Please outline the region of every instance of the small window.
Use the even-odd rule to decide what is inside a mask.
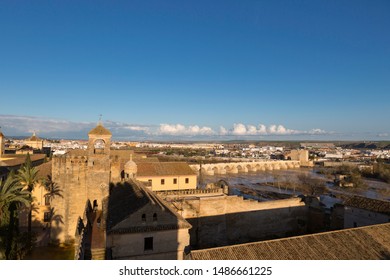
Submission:
[[[165,179],[161,179],[161,185],[164,185],[165,183]]]
[[[50,220],[50,212],[44,212],[44,222],[49,222]]]
[[[189,178],[185,178],[185,183],[188,184],[189,182]]]
[[[153,216],[153,221],[157,221],[157,213],[154,213]]]
[[[45,205],[48,206],[50,205],[50,196],[46,195],[45,198]]]
[[[173,180],[173,184],[177,184],[177,178],[174,178]]]
[[[153,249],[153,237],[146,237],[148,238],[144,238],[144,251],[152,251]]]
[[[146,214],[142,214],[142,222],[146,222]]]
[[[152,183],[152,179],[149,179],[148,181],[151,186]]]

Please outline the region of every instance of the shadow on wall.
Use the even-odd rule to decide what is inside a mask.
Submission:
[[[159,260],[170,259],[168,260],[182,259],[185,247],[189,245],[189,232],[190,224],[182,218],[168,206],[156,195],[138,183],[130,181],[124,183],[110,184],[110,195],[107,207],[108,211],[107,222],[107,258],[112,259],[128,259]]]
[[[297,206],[293,207],[289,207],[273,209],[252,211],[211,216],[188,219],[188,221],[192,226],[190,233],[191,240],[190,244],[192,249],[202,249],[253,242],[300,235],[307,233],[307,208],[304,206]]]

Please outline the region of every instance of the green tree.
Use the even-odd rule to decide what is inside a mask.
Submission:
[[[16,179],[12,171],[4,182],[0,181],[0,259],[6,257],[4,258],[10,259],[14,258],[12,252],[15,252],[18,246],[18,240],[19,236],[18,231],[18,215],[17,210],[22,206],[26,206],[30,205],[31,201],[30,193],[21,186]]]
[[[10,206],[15,203],[17,206],[24,205],[29,205],[31,201],[30,193],[21,186],[16,179],[13,172],[11,172],[5,181],[0,181],[0,225],[3,225],[9,223],[10,215]]]
[[[28,155],[27,153],[26,161],[18,171],[16,175],[16,181],[17,179],[19,185],[27,190],[30,194],[30,199],[35,186],[38,184],[39,180],[38,175],[38,171],[34,166],[33,168],[32,164],[29,153]],[[28,234],[31,238],[31,234],[32,230],[31,228],[32,218],[32,206],[30,202],[30,204],[28,216]],[[32,202],[31,198],[30,200]]]
[[[301,174],[297,176],[298,179],[302,189],[308,194],[313,196],[322,194],[326,191],[326,187],[324,182],[322,179],[318,178],[305,174]]]

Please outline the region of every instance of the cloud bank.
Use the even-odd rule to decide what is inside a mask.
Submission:
[[[172,124],[165,123],[154,125],[143,125],[130,123],[111,121],[103,121],[104,125],[113,133],[113,139],[148,140],[159,140],[200,139],[204,140],[211,139],[220,139],[224,140],[235,139],[276,139],[280,138],[289,140],[292,139],[328,139],[337,135],[336,133],[323,130],[319,128],[315,128],[308,130],[300,130],[293,128],[289,128],[281,124],[274,124],[266,125],[261,123],[256,125],[252,124],[234,123],[230,127],[222,126],[214,128],[209,126],[194,125]],[[0,115],[0,125],[4,134],[11,136],[24,136],[29,135],[35,131],[40,137],[55,138],[82,139],[86,139],[88,132],[98,123],[94,122],[78,122],[38,117],[6,115]],[[383,138],[388,137],[388,133],[381,133],[380,136],[376,135],[374,136]]]

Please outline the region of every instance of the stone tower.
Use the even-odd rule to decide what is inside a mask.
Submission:
[[[1,131],[0,129],[0,159],[4,153],[5,147],[5,141],[3,133]]]
[[[58,237],[61,242],[74,238],[79,217],[84,217],[84,212],[88,200],[98,215],[105,215],[104,202],[108,199],[109,193],[109,184],[111,181],[111,161],[110,157],[111,133],[100,123],[88,133],[89,139],[87,150],[70,150],[66,154],[53,157],[52,166],[52,177],[54,182],[61,188],[63,197],[57,197],[52,201],[52,205],[56,211],[57,214],[63,217],[63,224],[58,228],[59,232]]]
[[[109,182],[111,181],[110,174],[110,153],[111,139],[112,135],[110,131],[105,128],[100,122],[97,126],[88,133],[89,139],[87,151],[88,164],[86,180],[87,178],[87,186],[88,198],[94,206],[101,210],[103,199],[109,195]]]

